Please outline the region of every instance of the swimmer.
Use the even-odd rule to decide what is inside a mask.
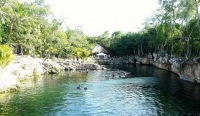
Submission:
[[[86,73],[88,73],[88,69],[86,69]]]
[[[84,87],[85,92],[87,89],[87,87]]]
[[[78,87],[77,85],[77,89],[80,90],[81,90],[81,86],[80,83]]]
[[[112,77],[115,77],[114,73],[113,75],[112,73]]]

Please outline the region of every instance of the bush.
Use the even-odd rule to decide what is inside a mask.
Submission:
[[[1,70],[5,68],[14,58],[14,55],[12,53],[11,48],[10,50],[9,46],[5,45],[0,45],[0,64]]]

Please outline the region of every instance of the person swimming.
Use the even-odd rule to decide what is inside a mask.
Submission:
[[[77,85],[77,89],[80,90],[81,90],[81,86],[80,83],[78,87]]]
[[[112,75],[113,79],[115,76],[113,73]]]
[[[86,69],[86,73],[88,73],[88,69]]]
[[[125,73],[127,72],[122,72],[124,73],[124,76],[128,75]]]
[[[85,92],[87,89],[87,87],[84,87]]]

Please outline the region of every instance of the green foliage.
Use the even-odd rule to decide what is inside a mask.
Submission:
[[[150,52],[177,54],[185,54],[189,57],[190,55],[195,56],[199,55],[200,51],[200,39],[198,29],[198,23],[199,21],[195,4],[195,0],[160,0],[161,6],[153,16],[148,20],[144,24],[144,30],[137,32],[133,32],[123,33],[120,31],[116,31],[110,34],[107,30],[101,35],[94,37],[87,37],[83,32],[80,25],[74,29],[67,27],[65,31],[62,28],[62,20],[54,19],[50,20],[46,19],[52,15],[49,6],[45,4],[44,0],[36,0],[32,3],[20,3],[15,0],[3,0],[0,4],[0,44],[6,44],[13,47],[16,54],[26,54],[39,57],[57,57],[68,58],[77,56],[83,60],[87,58],[94,45],[99,44],[109,51],[112,56],[124,56],[136,54],[140,55],[144,55]]]
[[[78,57],[82,59],[82,60],[86,60],[90,53],[90,52],[84,49],[82,49],[82,50],[78,52]]]
[[[14,58],[14,55],[12,53],[11,48],[10,50],[9,46],[5,45],[0,45],[0,64],[1,70],[7,66]]]
[[[90,52],[85,49],[78,48],[74,48],[73,51],[73,56],[76,56],[82,59],[83,60],[87,60],[85,59],[89,56]]]
[[[172,52],[174,54],[179,54],[183,52],[184,51],[184,47],[183,42],[181,46],[180,43],[175,43],[174,48]]]

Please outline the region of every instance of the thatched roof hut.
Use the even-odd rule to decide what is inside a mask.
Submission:
[[[96,45],[94,49],[92,50],[92,54],[104,53],[107,54],[109,52],[101,46],[100,45]]]

